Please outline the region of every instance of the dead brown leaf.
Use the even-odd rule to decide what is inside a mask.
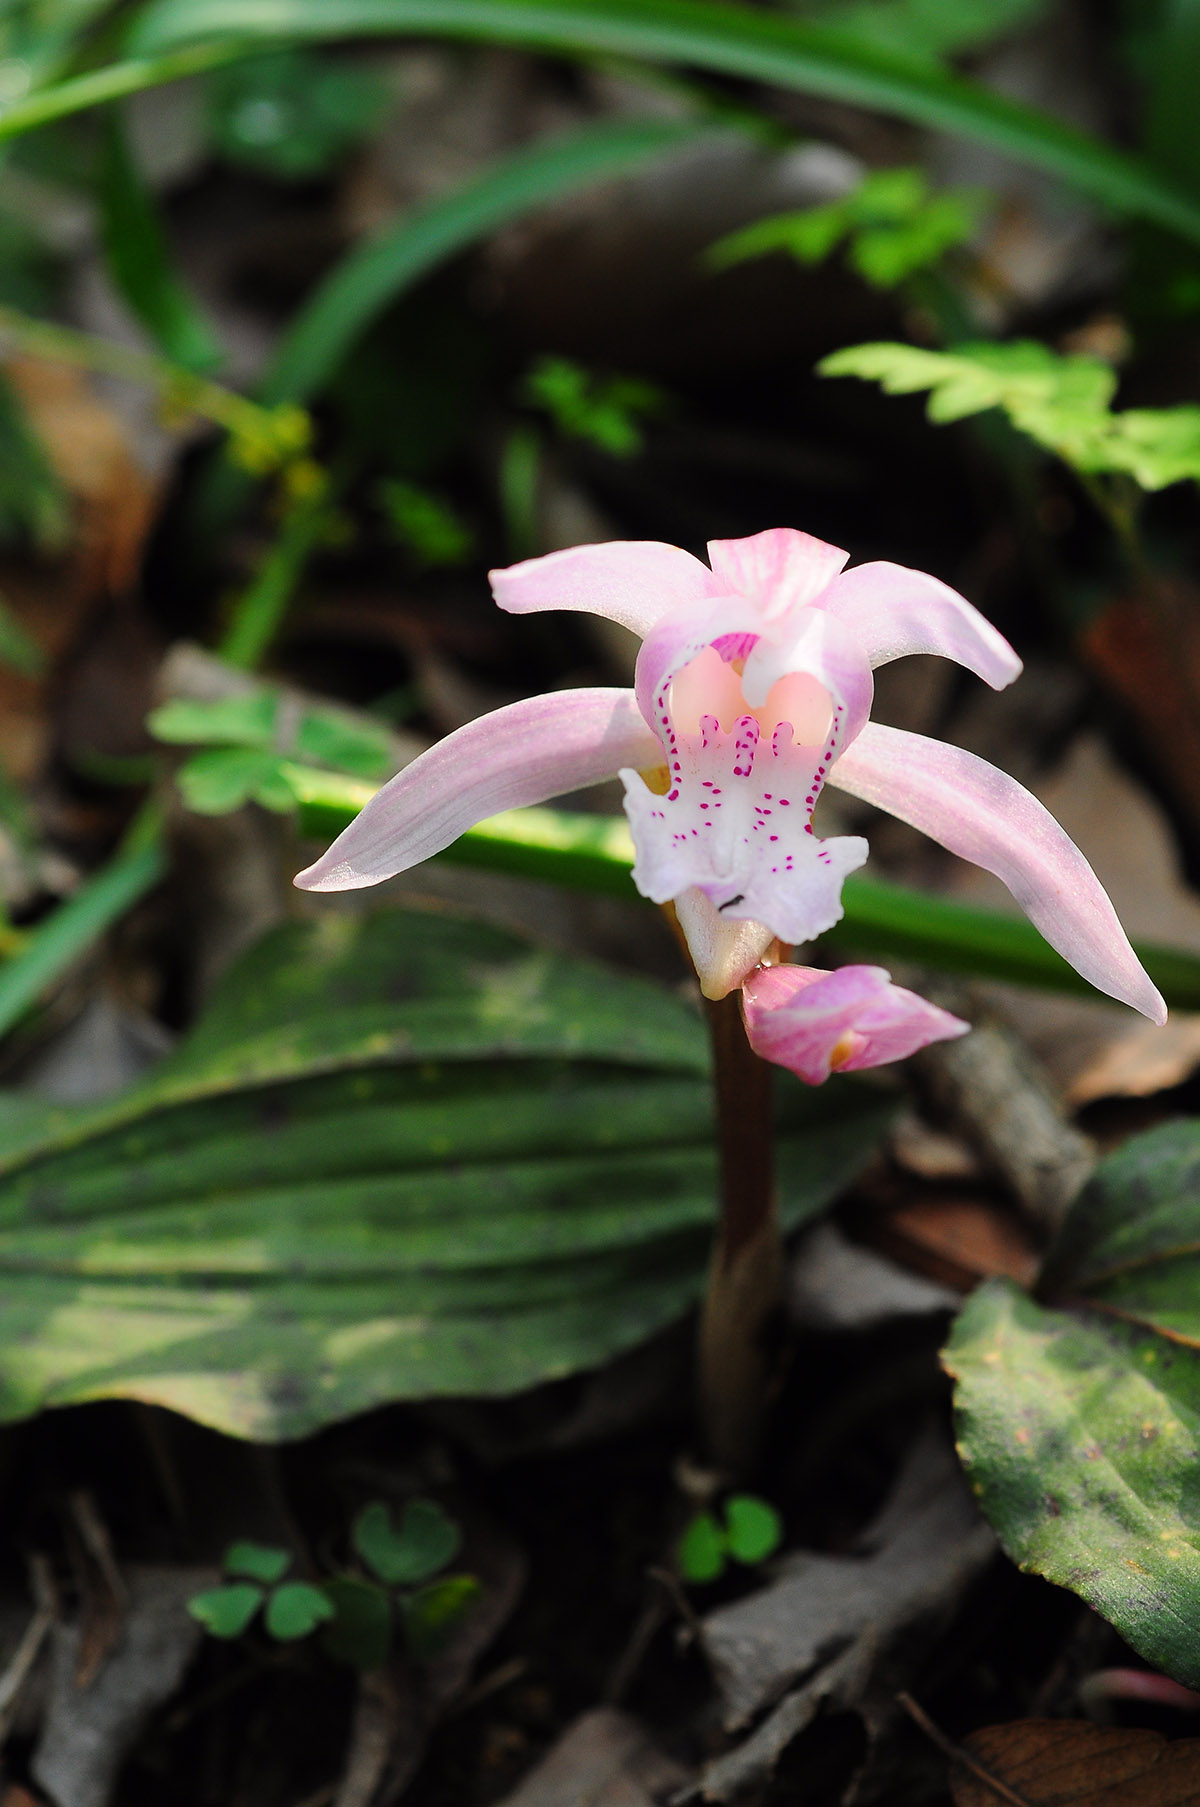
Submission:
[[[1093,621],[1079,643],[1086,662],[1135,714],[1141,735],[1165,778],[1195,822],[1200,823],[1200,631],[1196,616],[1197,595],[1188,585],[1163,580],[1153,596],[1120,597]]]
[[[870,1239],[904,1266],[949,1287],[966,1291],[984,1277],[1005,1276],[1027,1287],[1036,1275],[1039,1257],[1030,1234],[1017,1217],[985,1193],[933,1193],[926,1190],[871,1221]]]
[[[1031,1719],[982,1729],[964,1741],[964,1749],[987,1772],[1011,1791],[1007,1796],[964,1767],[952,1769],[950,1781],[956,1807],[996,1807],[997,1801],[1017,1796],[1031,1807],[1200,1807],[1200,1738],[1170,1742],[1160,1733],[1142,1729],[1106,1728],[1079,1721]]]
[[[64,363],[20,355],[7,361],[4,371],[23,402],[32,425],[75,507],[82,587],[89,592],[122,595],[133,583],[155,506],[155,495],[132,453],[123,428],[114,411],[104,402],[87,373]]]

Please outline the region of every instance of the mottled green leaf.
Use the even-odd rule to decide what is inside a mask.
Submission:
[[[297,1641],[307,1636],[321,1624],[334,1618],[336,1609],[323,1588],[297,1581],[283,1583],[270,1593],[265,1612],[265,1624],[268,1635],[281,1642]]]
[[[1010,1554],[1025,1568],[1072,1589],[1114,1624],[1124,1638],[1149,1662],[1189,1686],[1200,1686],[1200,1650],[1195,1633],[1200,1611],[1200,1353],[1096,1311],[1074,1313],[1043,1308],[1002,1280],[982,1287],[967,1304],[954,1329],[944,1360],[955,1380],[960,1450],[976,1494]]]
[[[134,1397],[166,1405],[234,1434],[285,1439],[397,1397],[508,1392],[604,1360],[661,1327],[698,1296],[714,1212],[715,1170],[706,1046],[698,1017],[674,992],[441,911],[392,910],[364,917],[337,910],[275,930],[241,960],[181,1049],[136,1088],[101,1105],[71,1108],[0,1098],[0,1419],[89,1398]],[[891,1106],[849,1080],[817,1097],[785,1078],[781,1088],[780,1199],[789,1224],[819,1211],[867,1158]]]
[[[262,1545],[246,1540],[233,1543],[226,1552],[223,1565],[228,1575],[242,1577],[268,1585],[280,1580],[292,1561],[289,1551],[283,1548]]]
[[[436,1502],[422,1498],[406,1502],[399,1528],[394,1527],[387,1503],[377,1500],[367,1505],[358,1516],[353,1527],[354,1548],[379,1579],[389,1585],[412,1585],[429,1579],[452,1560],[461,1545],[460,1530]]]
[[[212,1636],[224,1639],[235,1639],[246,1630],[264,1600],[264,1589],[250,1583],[238,1583],[209,1590],[192,1597],[187,1603],[188,1611]]]

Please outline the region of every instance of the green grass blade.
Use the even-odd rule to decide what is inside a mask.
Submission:
[[[216,367],[221,361],[220,348],[198,307],[173,266],[158,212],[134,163],[120,119],[114,114],[108,122],[100,185],[100,204],[103,239],[110,271],[124,297],[165,356],[187,370],[204,373]]]
[[[868,45],[830,27],[719,0],[152,0],[135,22],[129,48],[143,57],[216,38],[319,39],[398,33],[423,33],[516,44],[530,49],[571,54],[611,54],[756,80],[883,112],[922,126],[965,136],[1034,165],[1111,207],[1155,222],[1192,240],[1200,240],[1200,203],[1148,165],[1064,123],[927,61]]]
[[[386,306],[438,264],[519,215],[586,184],[619,175],[662,152],[696,139],[712,127],[668,121],[640,120],[603,123],[521,149],[494,164],[456,190],[413,209],[393,225],[353,249],[322,284],[288,329],[259,392],[262,401],[273,404],[306,399],[322,387],[360,334]]]
[[[147,805],[135,820],[115,855],[29,934],[21,951],[0,967],[0,1035],[7,1034],[50,984],[58,980],[99,937],[159,882],[167,870],[157,810]]]
[[[260,44],[225,41],[217,43],[208,42],[156,56],[130,58],[33,90],[22,99],[0,108],[0,143],[50,123],[145,90],[199,74],[260,50]]]
[[[1093,997],[1097,992],[1061,958],[1026,920],[881,880],[852,875],[843,887],[844,919],[822,937],[823,944],[862,954],[885,955],[934,968]],[[508,811],[476,826],[440,856],[445,860],[607,894],[629,896],[633,845],[624,819],[532,808]],[[301,831],[317,840],[329,840],[348,824],[371,793],[371,786],[292,766],[288,773],[300,799]],[[1171,1007],[1200,1010],[1200,956],[1181,949],[1136,943],[1139,956]]]

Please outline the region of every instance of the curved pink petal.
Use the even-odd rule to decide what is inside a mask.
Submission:
[[[744,983],[743,1008],[749,1042],[759,1056],[788,1068],[809,1084],[821,1084],[834,1071],[852,1071],[900,1060],[935,1041],[966,1034],[970,1025],[894,983],[883,968],[855,965],[828,972],[792,965],[778,965],[752,973]]]
[[[542,803],[555,796],[612,777],[623,765],[655,766],[661,763],[661,747],[642,719],[631,691],[595,688],[550,693],[515,703],[470,723],[436,744],[382,787],[322,857],[294,879],[298,887],[322,892],[373,885],[442,851],[474,824],[505,809]]]
[[[850,555],[806,533],[780,527],[741,539],[709,541],[708,550],[713,572],[723,581],[721,588],[759,600],[764,617],[768,620],[792,608],[809,605],[832,582]]]
[[[1132,950],[1107,895],[1084,857],[1042,804],[1012,778],[969,752],[908,732],[870,723],[829,773],[829,782],[909,823],[950,850],[998,876],[1050,944],[1094,986],[1159,1023],[1166,1021],[1166,1006]]]
[[[665,543],[617,541],[569,548],[488,573],[496,603],[513,614],[561,609],[591,612],[617,622],[643,638],[664,614],[683,605],[701,603],[721,591],[711,572],[701,561],[680,548]]]
[[[873,668],[911,653],[935,654],[955,660],[998,690],[1012,682],[1021,670],[1021,662],[1006,640],[979,611],[946,584],[928,574],[878,560],[843,573],[834,580],[818,606],[841,621],[851,630]]]

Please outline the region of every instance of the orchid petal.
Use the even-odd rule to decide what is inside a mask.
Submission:
[[[1006,774],[968,752],[910,732],[870,723],[829,773],[829,782],[907,822],[951,851],[999,876],[1049,943],[1094,986],[1159,1023],[1166,1021],[1166,1006],[1132,950],[1107,895],[1084,857],[1039,801]]]
[[[808,1084],[822,1084],[832,1071],[853,1071],[903,1059],[930,1043],[963,1035],[971,1025],[893,983],[883,968],[854,965],[832,972],[781,964],[752,973],[744,984],[743,1007],[748,1038],[755,1053],[794,1072]]]
[[[510,613],[524,613],[563,609],[590,612],[610,619],[644,637],[664,615],[681,606],[698,604],[719,593],[721,588],[703,562],[676,546],[658,542],[616,542],[572,547],[488,573],[496,603]]]
[[[792,608],[809,605],[825,590],[845,565],[848,554],[808,534],[792,529],[779,527],[743,539],[710,541],[707,547],[713,572],[723,581],[720,588],[758,599],[765,619],[770,620]]]
[[[474,824],[505,809],[542,803],[555,796],[611,777],[629,761],[643,767],[661,764],[661,747],[642,719],[631,690],[593,688],[549,693],[512,704],[467,724],[428,750],[384,785],[321,858],[294,879],[298,887],[322,892],[373,885],[442,851]]]
[[[673,900],[676,918],[698,976],[703,996],[713,1000],[720,1000],[738,988],[759,963],[777,938],[768,926],[752,920],[732,920],[721,914],[708,897],[697,888],[687,888]]]
[[[666,614],[651,628],[638,655],[635,677],[635,692],[645,720],[658,732],[669,754],[670,736],[664,694],[671,680],[715,642],[745,637],[751,644],[762,628],[759,609],[753,602],[742,597],[725,595],[708,600],[703,608],[693,605]],[[710,703],[706,712],[720,715],[721,711]]]
[[[1005,688],[1021,672],[1021,662],[1011,647],[985,617],[953,589],[930,575],[880,560],[859,566],[835,578],[818,606],[845,624],[852,632],[873,669],[908,654],[926,653],[947,657],[969,669],[995,689]]]
[[[838,620],[820,608],[800,608],[777,624],[773,633],[762,636],[746,658],[742,686],[748,704],[757,711],[770,711],[771,719],[763,719],[764,729],[773,729],[776,719],[791,719],[787,712],[787,678],[798,673],[816,679],[838,707],[837,712],[837,745],[842,748],[858,735],[869,716],[874,689],[870,667],[855,636]],[[795,723],[797,741],[806,738]],[[817,740],[827,738],[818,732]]]

